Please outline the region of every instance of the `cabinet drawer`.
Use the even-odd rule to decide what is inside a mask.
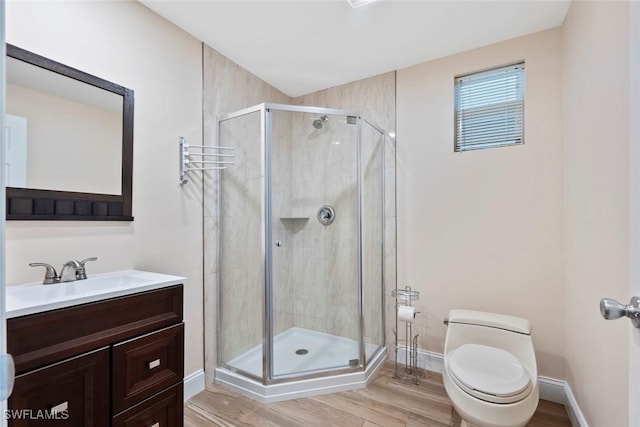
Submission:
[[[184,372],[183,362],[184,344],[184,326],[183,323],[115,345],[113,349],[113,413],[116,414],[172,385],[182,381]]]
[[[26,316],[8,319],[7,324],[7,342],[8,352],[13,355],[18,373],[24,372],[120,341],[178,323],[182,321],[182,286],[173,286],[156,290]]]
[[[113,419],[113,427],[179,427],[183,426],[183,385],[182,382],[164,391],[120,414]]]
[[[14,390],[9,400],[9,425],[13,427],[47,425],[83,427],[100,427],[109,425],[109,349],[105,348],[16,377]]]

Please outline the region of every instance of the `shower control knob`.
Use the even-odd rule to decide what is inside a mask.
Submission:
[[[318,211],[317,216],[318,221],[325,226],[330,225],[334,221],[335,217],[335,211],[333,207],[329,205],[322,205]]]
[[[280,240],[276,240],[275,244],[277,247],[281,247],[282,246],[282,242]]]
[[[600,304],[600,312],[604,319],[611,320],[626,316],[630,319],[634,327],[640,328],[640,297],[635,296],[631,298],[629,305],[625,305],[615,300],[608,298],[601,299]]]

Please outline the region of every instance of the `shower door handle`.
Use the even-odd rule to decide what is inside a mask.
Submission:
[[[282,241],[278,240],[277,241],[276,239],[275,244],[277,247],[281,247],[282,245]]]

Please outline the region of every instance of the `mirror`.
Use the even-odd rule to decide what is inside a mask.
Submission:
[[[49,71],[14,58],[8,58],[6,64],[7,84],[6,88],[7,134],[10,138],[6,170],[7,185],[12,187],[112,194],[119,194],[121,189],[121,149],[123,101],[122,96]],[[88,158],[101,159],[97,162],[84,161]]]
[[[133,91],[105,80],[8,44],[7,55],[6,144],[4,172],[7,180],[7,220],[133,220],[131,205],[133,137]]]

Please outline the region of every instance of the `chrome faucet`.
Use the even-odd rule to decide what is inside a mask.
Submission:
[[[62,267],[60,274],[60,282],[68,282],[78,280],[78,273],[79,275],[81,270],[82,272],[84,269],[79,262],[74,260],[70,260],[65,263]]]
[[[63,266],[59,276],[52,265],[44,263],[30,263],[29,266],[36,267],[42,266],[46,268],[43,284],[46,285],[64,282],[68,282],[78,280],[83,280],[87,278],[85,267],[85,263],[89,261],[93,261],[97,260],[97,257],[90,257],[81,261],[71,260],[66,262]]]

